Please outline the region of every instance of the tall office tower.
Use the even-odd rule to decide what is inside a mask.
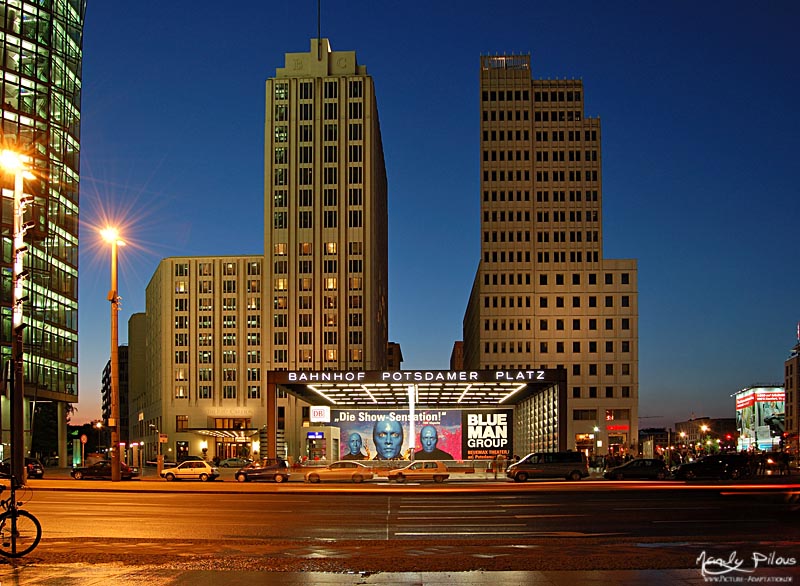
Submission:
[[[612,260],[603,258],[600,120],[585,118],[583,83],[575,80],[532,80],[530,56],[481,56],[480,78],[481,186],[481,257],[464,321],[464,363],[466,368],[494,369],[517,368],[566,368],[569,387],[565,416],[568,444],[561,449],[587,449],[596,454],[629,449],[637,443],[638,349],[637,270],[636,260]]]
[[[785,397],[784,420],[785,437],[784,446],[796,452],[800,443],[800,324],[798,324],[797,344],[791,349],[789,357],[784,362],[784,381]]]
[[[204,448],[208,456],[224,458],[239,454],[239,445],[266,423],[266,415],[262,343],[270,330],[262,322],[262,294],[263,256],[195,257],[170,257],[162,260],[146,288],[146,313],[133,316],[130,322],[129,399],[130,440],[146,443],[145,458],[156,458],[156,430],[170,438],[162,453],[176,457],[199,455]]]
[[[23,181],[23,195],[33,197],[24,217],[29,226],[25,238],[24,267],[27,273],[23,300],[25,400],[53,401],[47,405],[59,410],[59,420],[65,424],[64,410],[67,404],[77,402],[78,251],[80,116],[82,47],[86,0],[51,0],[47,2],[0,0],[0,44],[2,147],[26,155],[34,177]],[[0,178],[2,189],[3,290],[2,295],[2,362],[10,358],[12,247],[14,176],[2,171]],[[66,461],[66,443],[59,447],[62,462]],[[2,414],[7,421],[7,399],[3,399]],[[1,444],[7,444],[8,436],[4,435]],[[32,428],[26,421],[25,430]],[[66,431],[58,436],[66,438]]]
[[[363,370],[384,369],[387,363],[388,308],[387,303],[387,185],[374,84],[365,67],[357,63],[354,51],[332,51],[327,39],[312,39],[310,53],[287,53],[284,66],[266,84],[265,172],[265,285],[270,293],[265,315],[271,327],[271,350],[265,357],[266,370],[335,369]]]

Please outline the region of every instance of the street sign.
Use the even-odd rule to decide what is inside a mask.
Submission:
[[[88,439],[86,435],[84,434],[83,433],[80,437],[80,440],[82,444],[86,444]]]
[[[168,435],[166,434],[159,434],[159,443],[168,443]]]

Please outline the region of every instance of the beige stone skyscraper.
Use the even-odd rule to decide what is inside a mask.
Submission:
[[[269,302],[265,312],[271,335],[271,351],[264,357],[266,370],[333,369],[365,370],[386,368],[387,328],[387,185],[374,85],[364,66],[357,63],[355,51],[332,51],[327,39],[312,39],[310,53],[287,53],[285,65],[266,83],[265,187],[265,281]]]
[[[638,442],[638,336],[637,261],[603,258],[601,155],[600,119],[584,118],[584,88],[580,80],[532,80],[530,56],[508,55],[480,57],[481,258],[464,321],[464,367],[478,369],[532,368],[566,368],[569,388],[566,418],[568,444],[561,449],[587,449],[596,454],[629,449]]]

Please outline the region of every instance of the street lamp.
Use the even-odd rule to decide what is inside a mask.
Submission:
[[[149,428],[154,431],[156,435],[157,453],[157,473],[159,476],[163,468],[163,457],[161,453],[161,448],[160,433],[158,428],[153,424],[149,424]]]
[[[117,228],[107,228],[101,231],[102,237],[111,244],[111,286],[107,298],[111,304],[111,344],[110,375],[111,397],[111,415],[108,421],[111,432],[111,448],[112,482],[121,481],[120,460],[120,447],[119,443],[120,427],[119,369],[118,364],[118,315],[120,298],[118,294],[117,263],[117,250],[119,245],[124,245],[124,241],[120,240]]]
[[[8,172],[14,174],[13,231],[12,306],[11,358],[12,372],[10,393],[11,405],[10,416],[11,450],[11,470],[16,487],[25,484],[24,447],[24,370],[23,321],[24,281],[29,274],[24,269],[24,255],[27,249],[24,243],[24,237],[33,224],[24,222],[24,212],[33,199],[23,195],[23,179],[34,179],[33,175],[25,163],[27,158],[13,151],[3,150],[0,154],[0,165]]]
[[[100,453],[101,441],[101,430],[103,426],[102,422],[101,421],[97,421],[94,426],[97,430],[97,452]]]

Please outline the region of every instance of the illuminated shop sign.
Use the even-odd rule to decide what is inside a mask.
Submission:
[[[392,371],[301,371],[275,372],[270,375],[280,382],[284,380],[289,383],[338,383],[345,382],[368,383],[405,383],[428,382],[521,382],[544,381],[548,380],[546,370],[529,370],[472,371],[460,371],[454,370],[446,371],[414,370]]]
[[[770,450],[779,445],[781,437],[785,431],[785,390],[781,387],[751,387],[739,392],[735,395],[736,407],[736,424],[739,435],[737,448],[741,450],[757,449],[762,450]]]
[[[326,423],[330,421],[330,407],[326,406],[311,406],[310,411],[310,422],[315,423]]]

